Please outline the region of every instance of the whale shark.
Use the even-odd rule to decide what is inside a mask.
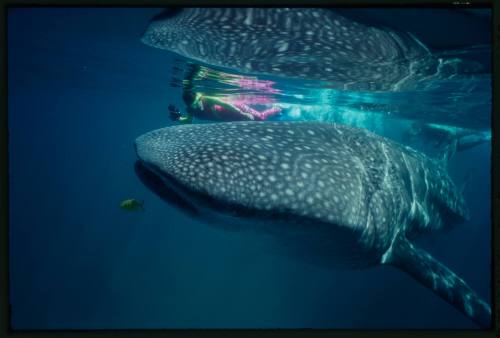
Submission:
[[[427,47],[416,37],[410,33],[384,27],[370,26],[350,19],[334,10],[318,8],[228,8],[184,8],[168,9],[152,18],[141,39],[144,44],[173,52],[184,57],[210,65],[238,71],[246,74],[265,75],[287,78],[327,81],[330,88],[371,91],[390,90],[400,90],[414,87],[416,83],[441,76],[450,76],[447,61],[433,56]],[[479,66],[470,62],[468,66],[452,67],[454,72],[459,68],[467,68],[466,72],[472,71]]]
[[[135,139],[135,148],[138,159],[136,170],[145,184],[157,193],[171,193],[169,200],[176,200],[177,205],[187,209],[192,216],[204,218],[207,222],[228,230],[242,231],[246,230],[270,235],[293,248],[300,248],[300,253],[312,259],[325,258],[331,268],[361,269],[383,265],[393,266],[407,273],[483,328],[491,327],[491,308],[461,278],[425,251],[412,243],[414,239],[429,232],[451,229],[469,218],[469,212],[463,197],[449,176],[443,163],[410,148],[365,130],[343,125],[312,122],[228,122],[224,123],[171,126],[149,132]]]

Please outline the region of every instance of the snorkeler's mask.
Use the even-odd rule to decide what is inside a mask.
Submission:
[[[181,118],[181,114],[179,110],[179,109],[174,106],[170,104],[168,107],[170,119],[173,121],[177,121]]]

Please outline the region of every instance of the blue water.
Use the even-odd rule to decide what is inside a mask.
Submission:
[[[388,267],[341,271],[325,269],[273,252],[272,241],[254,235],[221,231],[189,217],[157,197],[141,183],[134,173],[134,139],[145,132],[170,125],[166,107],[170,102],[182,108],[181,88],[170,86],[175,55],[141,44],[140,37],[150,19],[159,9],[89,9],[8,9],[8,71],[10,222],[10,282],[11,324],[14,329],[195,328],[438,328],[478,328],[475,324],[432,292],[401,271]],[[417,242],[461,277],[486,301],[491,299],[490,242],[490,166],[491,144],[486,143],[467,151],[458,153],[449,164],[450,174],[458,185],[470,168],[474,171],[463,193],[471,212],[471,220],[446,233],[423,238]],[[459,121],[462,127],[468,116],[476,116],[482,123],[478,128],[487,129],[491,107],[489,73],[481,77],[449,83],[449,98],[458,90],[456,106],[443,99],[444,110],[434,99],[441,97],[430,92],[427,108],[440,110],[440,120],[448,110],[452,116],[467,101],[467,115]],[[387,108],[359,118],[359,109],[345,104],[338,111],[342,119],[398,139],[399,126],[408,121],[391,120],[386,111],[416,119],[419,110]],[[348,95],[325,89],[292,89],[295,83],[283,81],[276,86],[294,93],[310,105],[316,100]],[[126,212],[118,206],[126,198],[145,200],[145,212]],[[313,107],[289,118],[329,120],[328,114]],[[364,103],[377,103],[377,95],[357,94]],[[379,100],[387,106],[393,97],[389,95]],[[301,105],[301,100],[288,100],[288,104]],[[476,93],[465,100],[462,93]]]

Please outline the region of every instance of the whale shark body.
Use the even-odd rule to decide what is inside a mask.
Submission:
[[[230,122],[215,124],[183,125],[155,130],[138,137],[135,142],[140,175],[147,178],[145,182],[157,193],[163,185],[175,193],[192,215],[210,215],[209,221],[217,225],[238,230],[248,229],[269,234],[282,241],[300,245],[303,255],[316,258],[327,257],[332,267],[363,268],[385,264],[394,266],[408,273],[484,328],[491,326],[491,309],[464,281],[426,252],[414,246],[410,241],[420,235],[433,231],[451,228],[470,217],[463,198],[441,164],[416,151],[364,130],[341,125],[303,122]]]
[[[245,73],[271,75],[280,77],[328,81],[330,86],[341,89],[372,90],[401,89],[414,78],[427,77],[435,74],[440,66],[438,61],[431,56],[427,48],[411,34],[367,26],[344,17],[331,10],[318,8],[231,8],[196,8],[168,9],[152,19],[142,38],[142,42],[150,46],[170,51],[191,59],[211,65],[232,69]]]

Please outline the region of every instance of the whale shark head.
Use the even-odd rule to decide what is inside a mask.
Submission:
[[[189,125],[162,129],[148,133],[136,139],[136,152],[141,162],[148,168],[162,177],[168,184],[190,192],[191,196],[206,197],[207,202],[218,203],[217,208],[251,212],[288,214],[299,217],[307,217],[321,221],[339,223],[351,228],[360,223],[365,211],[347,206],[349,199],[359,195],[362,183],[350,171],[349,166],[357,166],[355,160],[343,155],[343,150],[339,149],[339,156],[330,157],[336,150],[327,150],[325,135],[312,124],[304,124],[305,129],[287,129],[289,123],[256,124],[244,122],[240,123],[203,125]],[[338,164],[336,170],[325,170],[327,163]],[[303,137],[315,135],[307,140]]]

